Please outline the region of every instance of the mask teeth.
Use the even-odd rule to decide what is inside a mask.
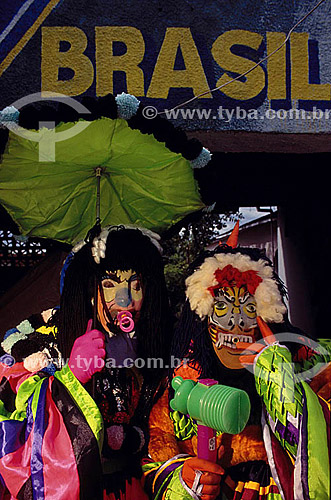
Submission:
[[[219,337],[217,342],[216,343],[216,347],[219,348],[222,346],[228,347],[234,349],[238,348],[237,347],[236,345],[238,342],[253,343],[253,339],[251,336],[245,335],[239,335],[228,333],[219,333]]]

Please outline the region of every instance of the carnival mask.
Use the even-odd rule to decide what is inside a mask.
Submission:
[[[239,361],[239,357],[243,350],[236,347],[237,342],[253,343],[261,337],[257,323],[257,315],[267,322],[282,323],[286,309],[278,283],[269,260],[262,255],[257,260],[252,258],[249,251],[242,249],[235,250],[238,242],[239,226],[237,222],[222,251],[222,247],[212,255],[205,258],[204,262],[186,279],[186,294],[189,300],[191,310],[195,312],[201,320],[208,318],[208,332],[213,344],[214,350],[222,364],[231,369],[242,369],[243,367]],[[234,251],[229,251],[230,247]]]
[[[239,342],[254,342],[254,336],[257,325],[256,318],[256,302],[253,296],[247,290],[245,286],[239,287],[235,286],[217,289],[214,299],[213,311],[208,320],[208,327],[215,351],[220,360],[226,367],[234,369],[241,369],[242,367],[239,361],[239,356],[243,350],[237,349],[236,344]]]
[[[143,299],[143,293],[140,278],[136,272],[131,269],[127,271],[118,270],[114,272],[106,272],[101,282],[101,292],[98,293],[98,319],[105,330],[109,332],[113,326],[118,327],[118,314],[122,312],[127,312],[134,322],[138,321]],[[110,315],[112,323],[108,320]],[[101,294],[102,293],[104,301],[102,299]]]

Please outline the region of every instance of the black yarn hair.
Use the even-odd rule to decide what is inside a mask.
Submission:
[[[70,355],[71,349],[76,338],[84,333],[89,319],[93,317],[93,308],[91,300],[94,294],[94,288],[95,276],[99,284],[106,270],[113,272],[119,269],[123,271],[131,269],[137,272],[141,277],[144,296],[139,320],[136,326],[136,333],[138,340],[138,356],[144,359],[151,358],[162,358],[164,367],[167,363],[169,358],[173,323],[167,293],[164,275],[162,258],[158,250],[151,240],[138,229],[126,229],[121,225],[109,232],[106,247],[106,256],[101,260],[100,264],[96,264],[91,253],[91,244],[86,244],[76,253],[66,272],[59,310],[55,315],[54,320],[58,330],[58,339],[60,351],[66,360]],[[147,376],[156,370],[145,370]]]

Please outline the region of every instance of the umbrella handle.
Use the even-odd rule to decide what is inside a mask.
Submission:
[[[101,222],[100,215],[100,193],[101,177],[103,170],[104,169],[100,166],[95,168],[95,172],[97,183],[96,203],[96,223],[100,223]]]

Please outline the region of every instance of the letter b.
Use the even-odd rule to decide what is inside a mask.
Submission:
[[[94,70],[92,62],[84,53],[87,46],[87,38],[83,31],[76,27],[67,26],[65,27],[46,27],[42,28],[42,56],[41,67],[42,91],[52,91],[64,94],[68,96],[81,94],[87,90],[92,84],[94,79]],[[69,68],[73,70],[74,75],[70,80],[59,80],[59,68]],[[64,41],[70,43],[70,48],[65,51],[60,51],[60,42]]]

